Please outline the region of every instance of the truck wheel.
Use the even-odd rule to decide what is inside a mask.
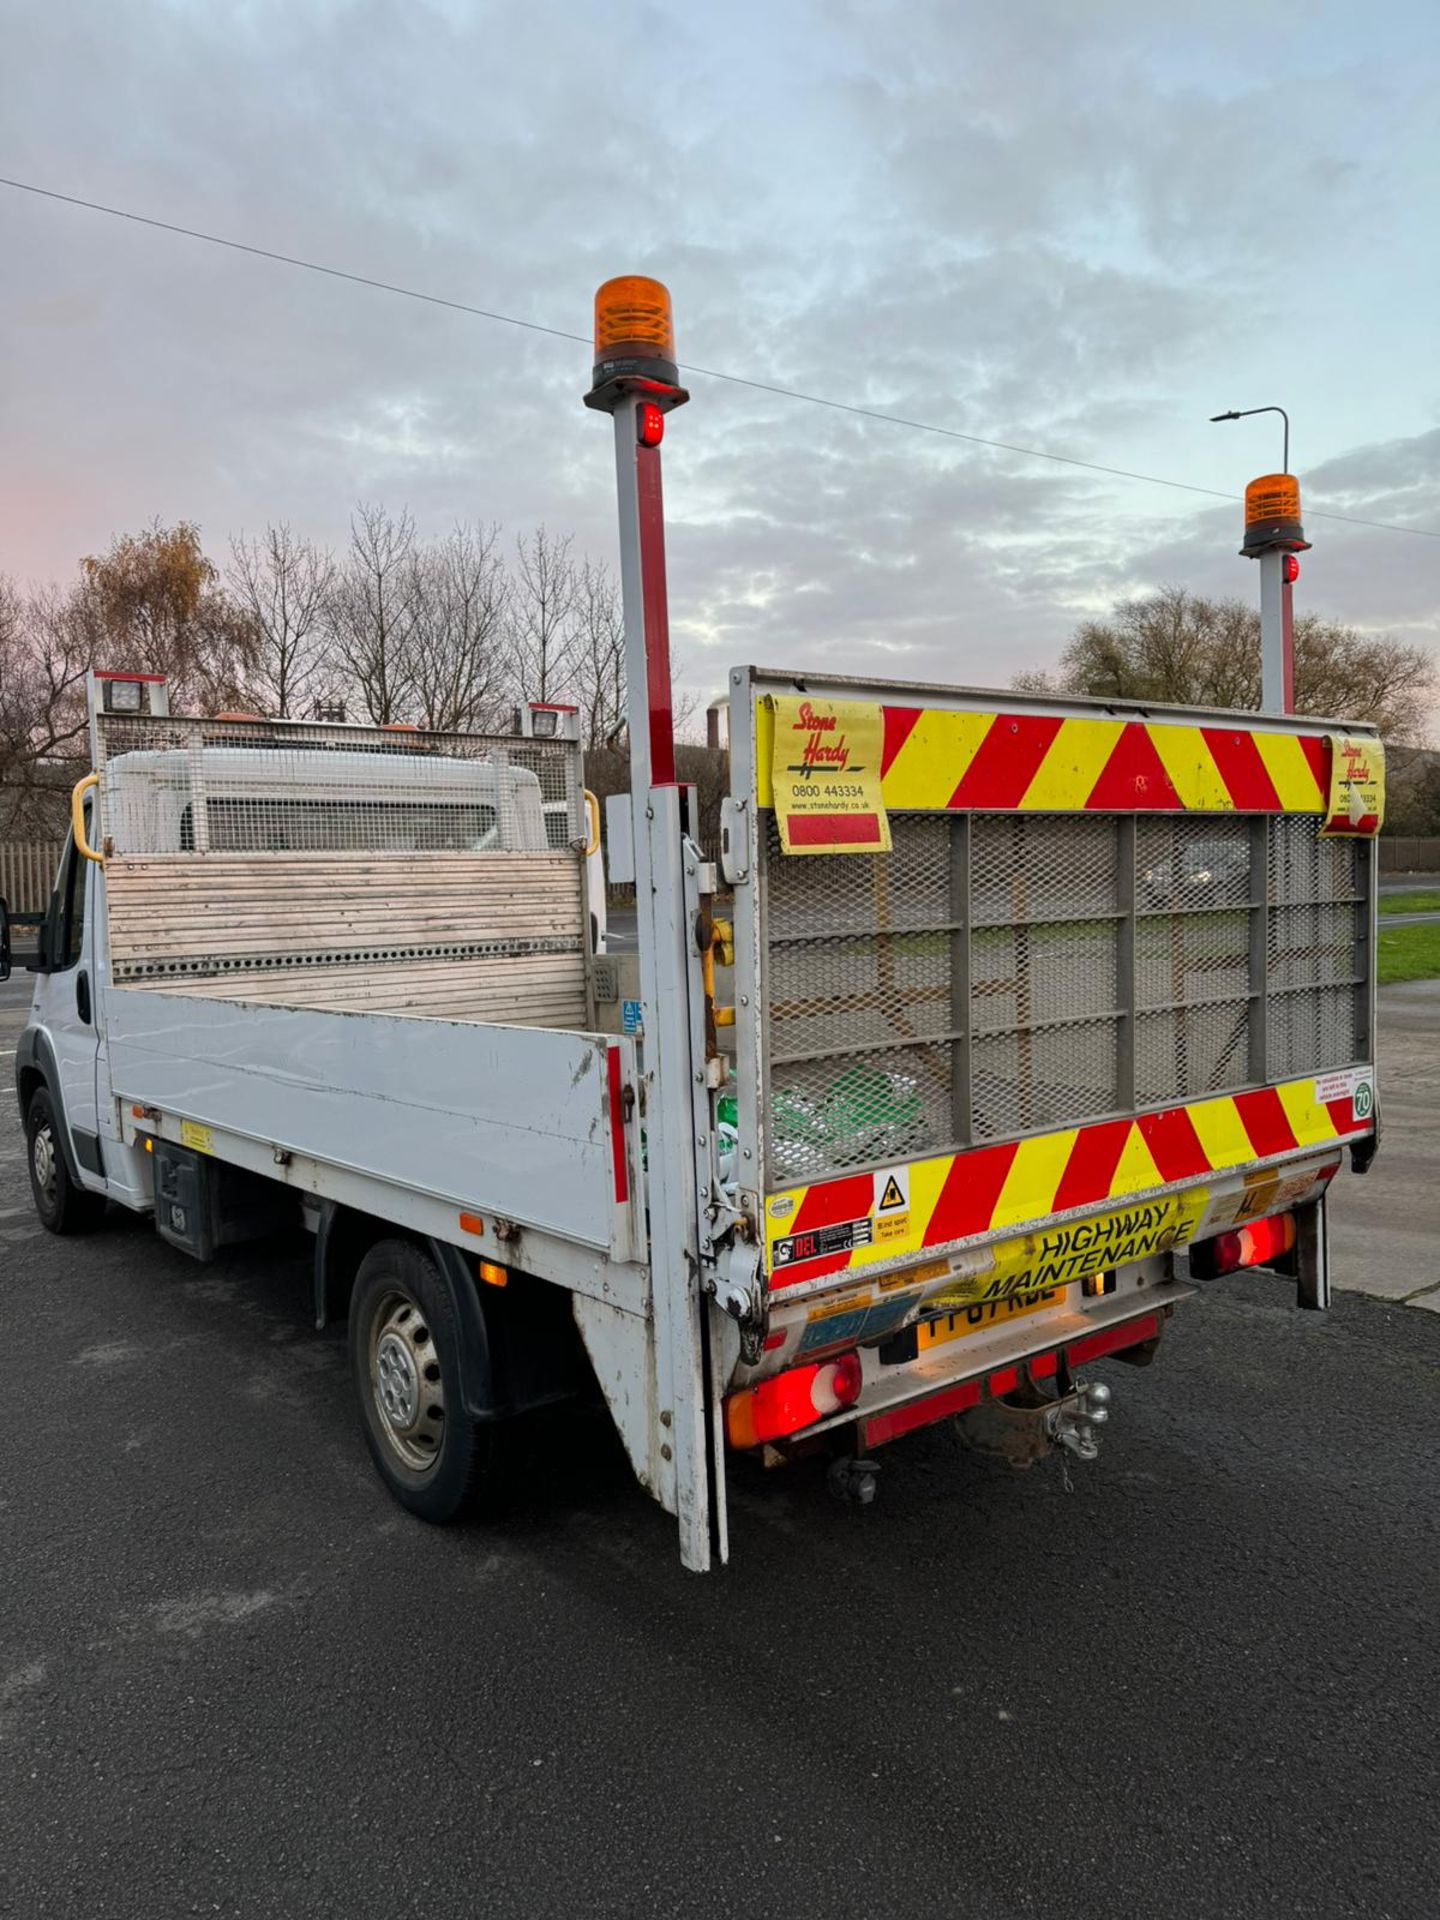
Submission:
[[[460,1348],[447,1291],[432,1261],[412,1243],[393,1240],[379,1243],[361,1260],[351,1298],[349,1321],[350,1366],[360,1403],[366,1441],[378,1471],[398,1500],[411,1511],[436,1525],[451,1522],[476,1503],[491,1475],[496,1437],[493,1425],[474,1420],[465,1409],[461,1377]]]
[[[106,1204],[104,1196],[86,1190],[71,1179],[60,1136],[60,1127],[48,1089],[40,1085],[32,1095],[26,1111],[26,1133],[30,1178],[35,1208],[42,1225],[57,1235],[68,1236],[93,1230],[102,1222]]]

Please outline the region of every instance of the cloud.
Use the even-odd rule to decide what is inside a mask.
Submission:
[[[1312,468],[1306,486],[1335,511],[1344,511],[1360,517],[1383,517],[1404,523],[1436,525],[1440,517],[1440,427],[1419,434],[1356,448]]]
[[[1239,491],[1253,447],[1206,425],[1219,406],[1281,391],[1303,425],[1307,499],[1363,516],[1440,527],[1434,406],[1426,380],[1421,179],[1436,142],[1421,59],[1400,63],[1342,7],[1320,5],[1282,72],[1242,52],[1253,9],[1223,3],[1183,24],[1133,0],[1090,9],[1050,0],[1019,8],[736,1],[724,14],[671,3],[377,6],[372,0],[218,6],[29,8],[12,22],[0,90],[11,173],[584,335],[592,287],[614,270],[658,271],[674,290],[682,354],[696,362],[1013,442]],[[543,519],[601,558],[614,548],[613,462],[606,424],[581,408],[586,349],[15,195],[0,195],[5,268],[0,569],[45,577],[155,515],[199,518],[211,547],[277,517],[334,544],[357,496],[409,506],[428,532],[462,515],[521,529]],[[1075,620],[1118,594],[1176,578],[1207,590],[1252,592],[1234,509],[835,413],[698,377],[667,439],[673,615],[688,673],[707,688],[731,658],[991,682],[1055,657]],[[1435,542],[1316,524],[1305,580],[1327,612],[1434,638]],[[1413,276],[1412,299],[1387,298],[1391,270]]]

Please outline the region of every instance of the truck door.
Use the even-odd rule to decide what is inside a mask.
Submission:
[[[96,1080],[98,1049],[93,931],[98,869],[78,851],[72,838],[67,842],[45,924],[42,969],[31,1019],[48,1037],[59,1081],[58,1094],[78,1168],[85,1185],[101,1185],[104,1171],[100,1150]]]

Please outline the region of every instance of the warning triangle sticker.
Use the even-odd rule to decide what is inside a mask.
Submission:
[[[908,1203],[896,1177],[892,1174],[889,1178],[877,1207],[877,1211],[893,1210],[897,1208],[904,1208]]]

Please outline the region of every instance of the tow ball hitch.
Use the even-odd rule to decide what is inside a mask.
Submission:
[[[1096,1382],[1079,1384],[1057,1401],[1027,1405],[1007,1401],[988,1401],[957,1416],[956,1427],[964,1443],[976,1451],[1016,1469],[1028,1469],[1060,1448],[1084,1461],[1094,1460],[1098,1454],[1098,1430],[1108,1420],[1111,1392],[1105,1384]]]
[[[1108,1386],[1099,1382],[1080,1384],[1073,1394],[1046,1413],[1046,1428],[1049,1439],[1080,1459],[1088,1461],[1097,1458],[1099,1447],[1098,1429],[1108,1421],[1111,1392]]]

